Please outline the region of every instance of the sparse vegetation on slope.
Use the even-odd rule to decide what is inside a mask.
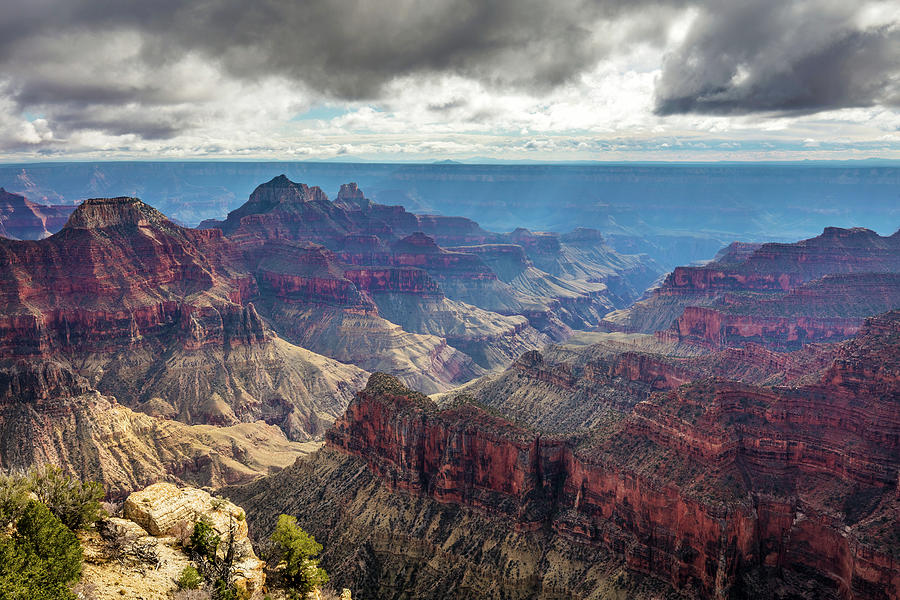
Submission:
[[[81,578],[83,551],[75,531],[91,527],[98,520],[101,511],[99,502],[103,495],[102,485],[92,482],[83,482],[63,475],[57,467],[45,466],[24,475],[0,475],[0,580],[0,597],[4,600],[66,600],[75,597],[71,587]]]

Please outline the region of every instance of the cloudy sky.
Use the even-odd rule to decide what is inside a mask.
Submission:
[[[0,20],[0,161],[138,158],[194,158],[308,160],[346,157],[407,161],[480,158],[527,160],[730,160],[900,158],[900,2],[891,1],[806,0],[597,0],[4,0]]]

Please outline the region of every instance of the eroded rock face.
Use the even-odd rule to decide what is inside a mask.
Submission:
[[[724,296],[708,307],[687,307],[674,323],[671,332],[681,341],[692,341],[717,346],[735,346],[748,342],[761,343],[776,349],[795,349],[807,343],[824,343],[846,339],[853,336],[858,330],[866,316],[883,312],[900,306],[900,273],[863,273],[859,274],[829,275],[792,289],[788,294],[772,299],[764,299]]]
[[[47,239],[35,242],[0,241],[0,295],[6,308],[0,320],[0,362],[14,360],[57,361],[90,380],[91,386],[135,409],[156,398],[172,408],[164,414],[192,424],[232,425],[262,419],[279,426],[294,440],[320,436],[327,422],[343,410],[362,371],[280,342],[255,308],[263,291],[285,303],[296,293],[337,293],[330,279],[306,276],[328,260],[314,249],[294,248],[290,270],[279,270],[276,264],[255,274],[247,263],[255,259],[215,230],[191,230],[174,225],[159,212],[132,197],[88,200],[73,213],[63,231]]]
[[[103,483],[109,497],[120,498],[138,488],[162,480],[185,484],[218,486],[248,481],[288,465],[297,457],[317,447],[290,441],[279,428],[260,422],[233,424],[221,427],[204,425],[192,426],[167,419],[135,412],[91,388],[87,380],[60,363],[21,361],[0,370],[0,466],[5,470],[27,470],[30,466],[48,463],[58,465],[68,474]]]
[[[159,335],[169,328],[179,330],[189,336],[196,334],[194,323],[215,328],[205,336],[217,341],[229,336],[239,340],[260,336],[238,306],[251,284],[229,264],[225,246],[216,230],[204,231],[187,230],[171,223],[155,210],[132,197],[86,201],[70,218],[63,231],[41,242],[2,242],[0,266],[0,293],[7,308],[0,329],[6,354],[41,354],[65,349],[95,351],[107,346],[127,345],[140,338]],[[199,294],[199,299],[189,303],[187,296]],[[248,324],[250,331],[240,330]]]
[[[892,527],[898,510],[897,482],[900,471],[900,372],[900,313],[894,312],[868,320],[858,337],[843,346],[819,383],[792,388],[759,387],[718,379],[699,380],[676,388],[645,362],[629,360],[617,364],[617,376],[638,379],[646,372],[665,389],[588,434],[571,437],[543,435],[490,414],[464,398],[441,407],[386,376],[376,373],[327,436],[328,447],[363,458],[371,470],[390,486],[445,503],[469,507],[506,519],[521,530],[551,529],[556,534],[588,545],[599,545],[621,556],[627,568],[663,579],[677,589],[691,589],[704,598],[747,594],[760,582],[779,577],[773,568],[789,573],[814,573],[845,598],[900,598],[900,572],[896,568],[898,552]],[[539,354],[523,356],[522,368],[544,372],[547,383],[562,388],[574,384],[572,376],[544,365]]]
[[[673,488],[668,489],[605,460],[598,463],[577,454],[565,440],[542,437],[466,404],[444,410],[376,374],[328,435],[328,445],[365,458],[373,471],[394,487],[429,496],[438,501],[469,506],[513,519],[519,528],[536,529],[549,524],[560,534],[580,537],[586,542],[603,543],[624,554],[628,567],[669,579],[677,588],[690,583],[712,596],[719,579],[733,574],[740,551],[749,551],[751,539],[738,539],[737,533],[752,529],[751,511],[746,507],[734,514],[681,495]],[[676,551],[676,540],[691,540],[690,550]],[[670,532],[664,539],[650,534],[653,530]]]
[[[661,335],[717,346],[738,345],[747,341],[761,343],[777,349],[794,349],[805,343],[838,341],[852,336],[858,329],[864,317],[900,307],[897,279],[900,267],[900,235],[883,237],[870,230],[827,228],[821,236],[791,244],[733,244],[719,253],[714,261],[700,267],[677,267],[649,297],[626,310],[607,314],[600,326],[603,330],[652,332],[661,331]]]
[[[468,219],[430,215],[414,215],[397,206],[385,206],[372,203],[355,184],[343,185],[334,203],[330,203],[319,190],[292,182],[282,176],[258,187],[247,204],[231,213],[221,227],[233,239],[245,245],[276,239],[321,244],[335,252],[341,261],[362,267],[412,267],[425,270],[447,297],[506,315],[524,315],[546,333],[556,328],[556,316],[573,327],[594,326],[605,312],[635,297],[659,274],[646,259],[619,255],[606,246],[596,232],[577,231],[568,236],[572,246],[561,245],[557,235],[533,234],[524,230],[505,236],[485,231]],[[527,244],[528,250],[517,244],[522,253],[533,250],[555,273],[551,275],[533,267],[524,281],[513,286],[498,279],[496,272],[482,261],[478,252],[468,252],[463,246],[510,242]],[[447,251],[446,246],[460,246],[459,251]],[[533,283],[547,277],[551,283]],[[562,284],[559,277],[571,282]]]
[[[661,341],[659,337],[639,334],[599,333],[578,333],[569,343],[545,347],[542,351],[525,353],[501,374],[476,380],[461,389],[478,401],[519,421],[551,433],[567,433],[575,430],[601,427],[633,410],[635,406],[657,392],[674,389],[693,380],[716,376],[755,385],[798,385],[819,380],[834,358],[833,352],[827,347],[813,344],[792,353],[778,353],[755,344],[712,352],[707,349]]]
[[[11,377],[10,388],[17,396],[5,406],[6,424],[34,433],[35,443],[23,449],[7,443],[7,464],[27,465],[29,460],[49,460],[76,470],[90,464],[99,477],[120,489],[171,476],[187,481],[236,481],[259,469],[227,452],[221,460],[206,454],[220,443],[197,442],[183,431],[189,447],[164,460],[168,446],[155,441],[147,447],[130,436],[122,455],[105,454],[100,466],[87,457],[113,424],[98,407],[116,398],[111,414],[148,431],[169,431],[174,419],[187,425],[231,428],[276,426],[293,441],[319,438],[367,377],[367,370],[386,370],[427,392],[440,392],[507,364],[521,354],[571,334],[570,326],[588,326],[611,306],[606,283],[566,282],[531,269],[515,286],[502,281],[476,253],[447,251],[424,232],[444,230],[459,243],[503,241],[469,221],[417,215],[368,202],[358,187],[347,185],[334,204],[319,190],[279,177],[259,187],[247,203],[216,228],[196,230],[180,227],[138,199],[127,197],[89,199],[74,211],[60,232],[40,241],[0,240],[0,369],[14,369],[23,361],[35,366],[41,377]],[[87,382],[85,390],[46,395],[54,379],[42,366],[51,363]],[[91,425],[67,440],[52,432],[52,415],[63,414],[68,434],[76,425],[80,409]],[[78,410],[62,410],[63,399],[76,398]],[[137,466],[119,469],[130,460]]]
[[[232,213],[222,227],[241,250],[251,269],[255,270],[260,297],[257,304],[262,314],[286,339],[323,354],[368,369],[385,369],[430,392],[441,391],[479,375],[483,369],[504,366],[519,352],[536,348],[544,338],[529,325],[480,309],[450,302],[445,296],[472,285],[492,289],[498,283],[494,274],[474,255],[443,251],[431,238],[418,231],[415,217],[399,207],[384,207],[367,201],[357,186],[346,184],[333,204],[319,193],[281,177],[259,186],[245,206]],[[521,306],[510,290],[507,305]]]
[[[21,195],[10,193],[0,187],[0,236],[12,239],[25,240],[34,240],[46,238],[60,230],[75,207],[73,206],[48,206],[29,201]]]
[[[660,581],[623,569],[614,554],[599,546],[585,545],[547,530],[516,527],[514,520],[487,512],[438,502],[428,496],[398,493],[370,471],[362,458],[325,448],[312,460],[299,462],[278,475],[241,488],[230,488],[227,493],[247,507],[253,530],[263,535],[273,528],[280,513],[296,515],[300,524],[324,545],[322,566],[331,574],[331,585],[352,588],[357,598],[388,598],[413,597],[425,600],[467,600],[473,598],[492,600],[547,600],[563,598],[626,598],[638,600],[679,596]]]

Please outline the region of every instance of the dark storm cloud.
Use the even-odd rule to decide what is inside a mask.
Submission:
[[[212,81],[200,97],[182,72],[176,79],[172,69],[191,55],[214,66],[228,78],[251,85],[270,76],[284,77],[310,94],[337,100],[381,99],[386,84],[402,76],[455,74],[479,80],[491,87],[541,94],[592,69],[600,61],[641,42],[668,53],[655,95],[657,113],[741,113],[757,111],[813,111],[848,106],[898,103],[898,31],[896,24],[865,27],[853,24],[864,5],[845,1],[689,0],[341,0],[6,0],[0,15],[0,93],[22,111],[41,113],[60,132],[88,129],[158,138],[173,137],[198,121],[178,106],[197,106],[217,92]],[[670,22],[690,7],[698,14],[680,47],[666,48]],[[452,110],[453,105],[432,103],[428,110]]]
[[[134,134],[146,140],[160,140],[172,138],[191,127],[190,119],[179,115],[160,115],[148,114],[143,110],[137,115],[132,114],[110,113],[94,107],[81,107],[54,114],[54,121],[63,131],[93,130],[112,135]]]
[[[756,0],[709,7],[695,22],[682,46],[666,56],[662,77],[656,88],[656,110],[658,114],[688,113],[734,114],[771,111],[808,113],[837,108],[879,105],[900,106],[900,23],[882,22],[866,26],[859,24],[865,4],[852,2]]]
[[[434,112],[446,112],[465,107],[468,105],[468,101],[463,98],[455,98],[449,101],[441,103],[431,103],[427,105],[427,110]]]
[[[648,26],[640,27],[636,34],[644,38],[665,35],[648,1],[536,0],[313,0],[299,3],[292,0],[212,0],[203,2],[168,0],[158,2],[61,0],[57,3],[16,0],[21,6],[0,15],[0,57],[7,56],[24,38],[85,28],[100,32],[119,28],[134,29],[146,35],[142,57],[150,66],[175,60],[187,51],[197,51],[220,63],[234,76],[251,79],[271,74],[285,75],[321,92],[345,99],[376,98],[385,82],[406,74],[454,72],[496,84],[548,89],[580,74],[611,49],[593,36],[596,23],[640,10],[648,10]]]
[[[595,0],[378,0],[255,0],[156,0],[8,0],[0,16],[0,95],[14,102],[20,111],[43,114],[61,136],[85,128],[111,133],[130,133],[157,138],[176,136],[199,120],[173,114],[169,107],[189,103],[198,111],[217,91],[208,88],[206,97],[184,97],[190,81],[173,80],[172,70],[189,55],[208,63],[229,79],[251,85],[273,75],[287,79],[312,96],[341,100],[380,99],[385,84],[405,75],[453,73],[477,79],[491,86],[543,92],[578,76],[615,48],[595,38],[595,27],[641,9],[660,14],[650,1]],[[639,25],[633,34],[642,40],[664,35],[664,29]],[[132,44],[123,48],[122,38]]]

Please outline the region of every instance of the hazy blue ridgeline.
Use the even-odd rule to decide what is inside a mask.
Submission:
[[[795,240],[816,235],[826,226],[864,226],[888,235],[900,227],[900,168],[892,166],[829,164],[734,164],[526,165],[291,163],[255,162],[110,162],[106,163],[51,163],[0,165],[0,186],[42,203],[74,204],[88,197],[127,195],[139,197],[185,225],[195,225],[205,218],[220,218],[245,201],[258,184],[284,172],[292,180],[322,187],[333,199],[341,183],[357,181],[368,197],[383,204],[401,204],[411,211],[466,216],[488,229],[505,232],[519,226],[535,230],[567,231],[579,226],[599,228],[621,251],[648,252],[667,267],[712,256],[720,246],[736,239],[746,241]]]

